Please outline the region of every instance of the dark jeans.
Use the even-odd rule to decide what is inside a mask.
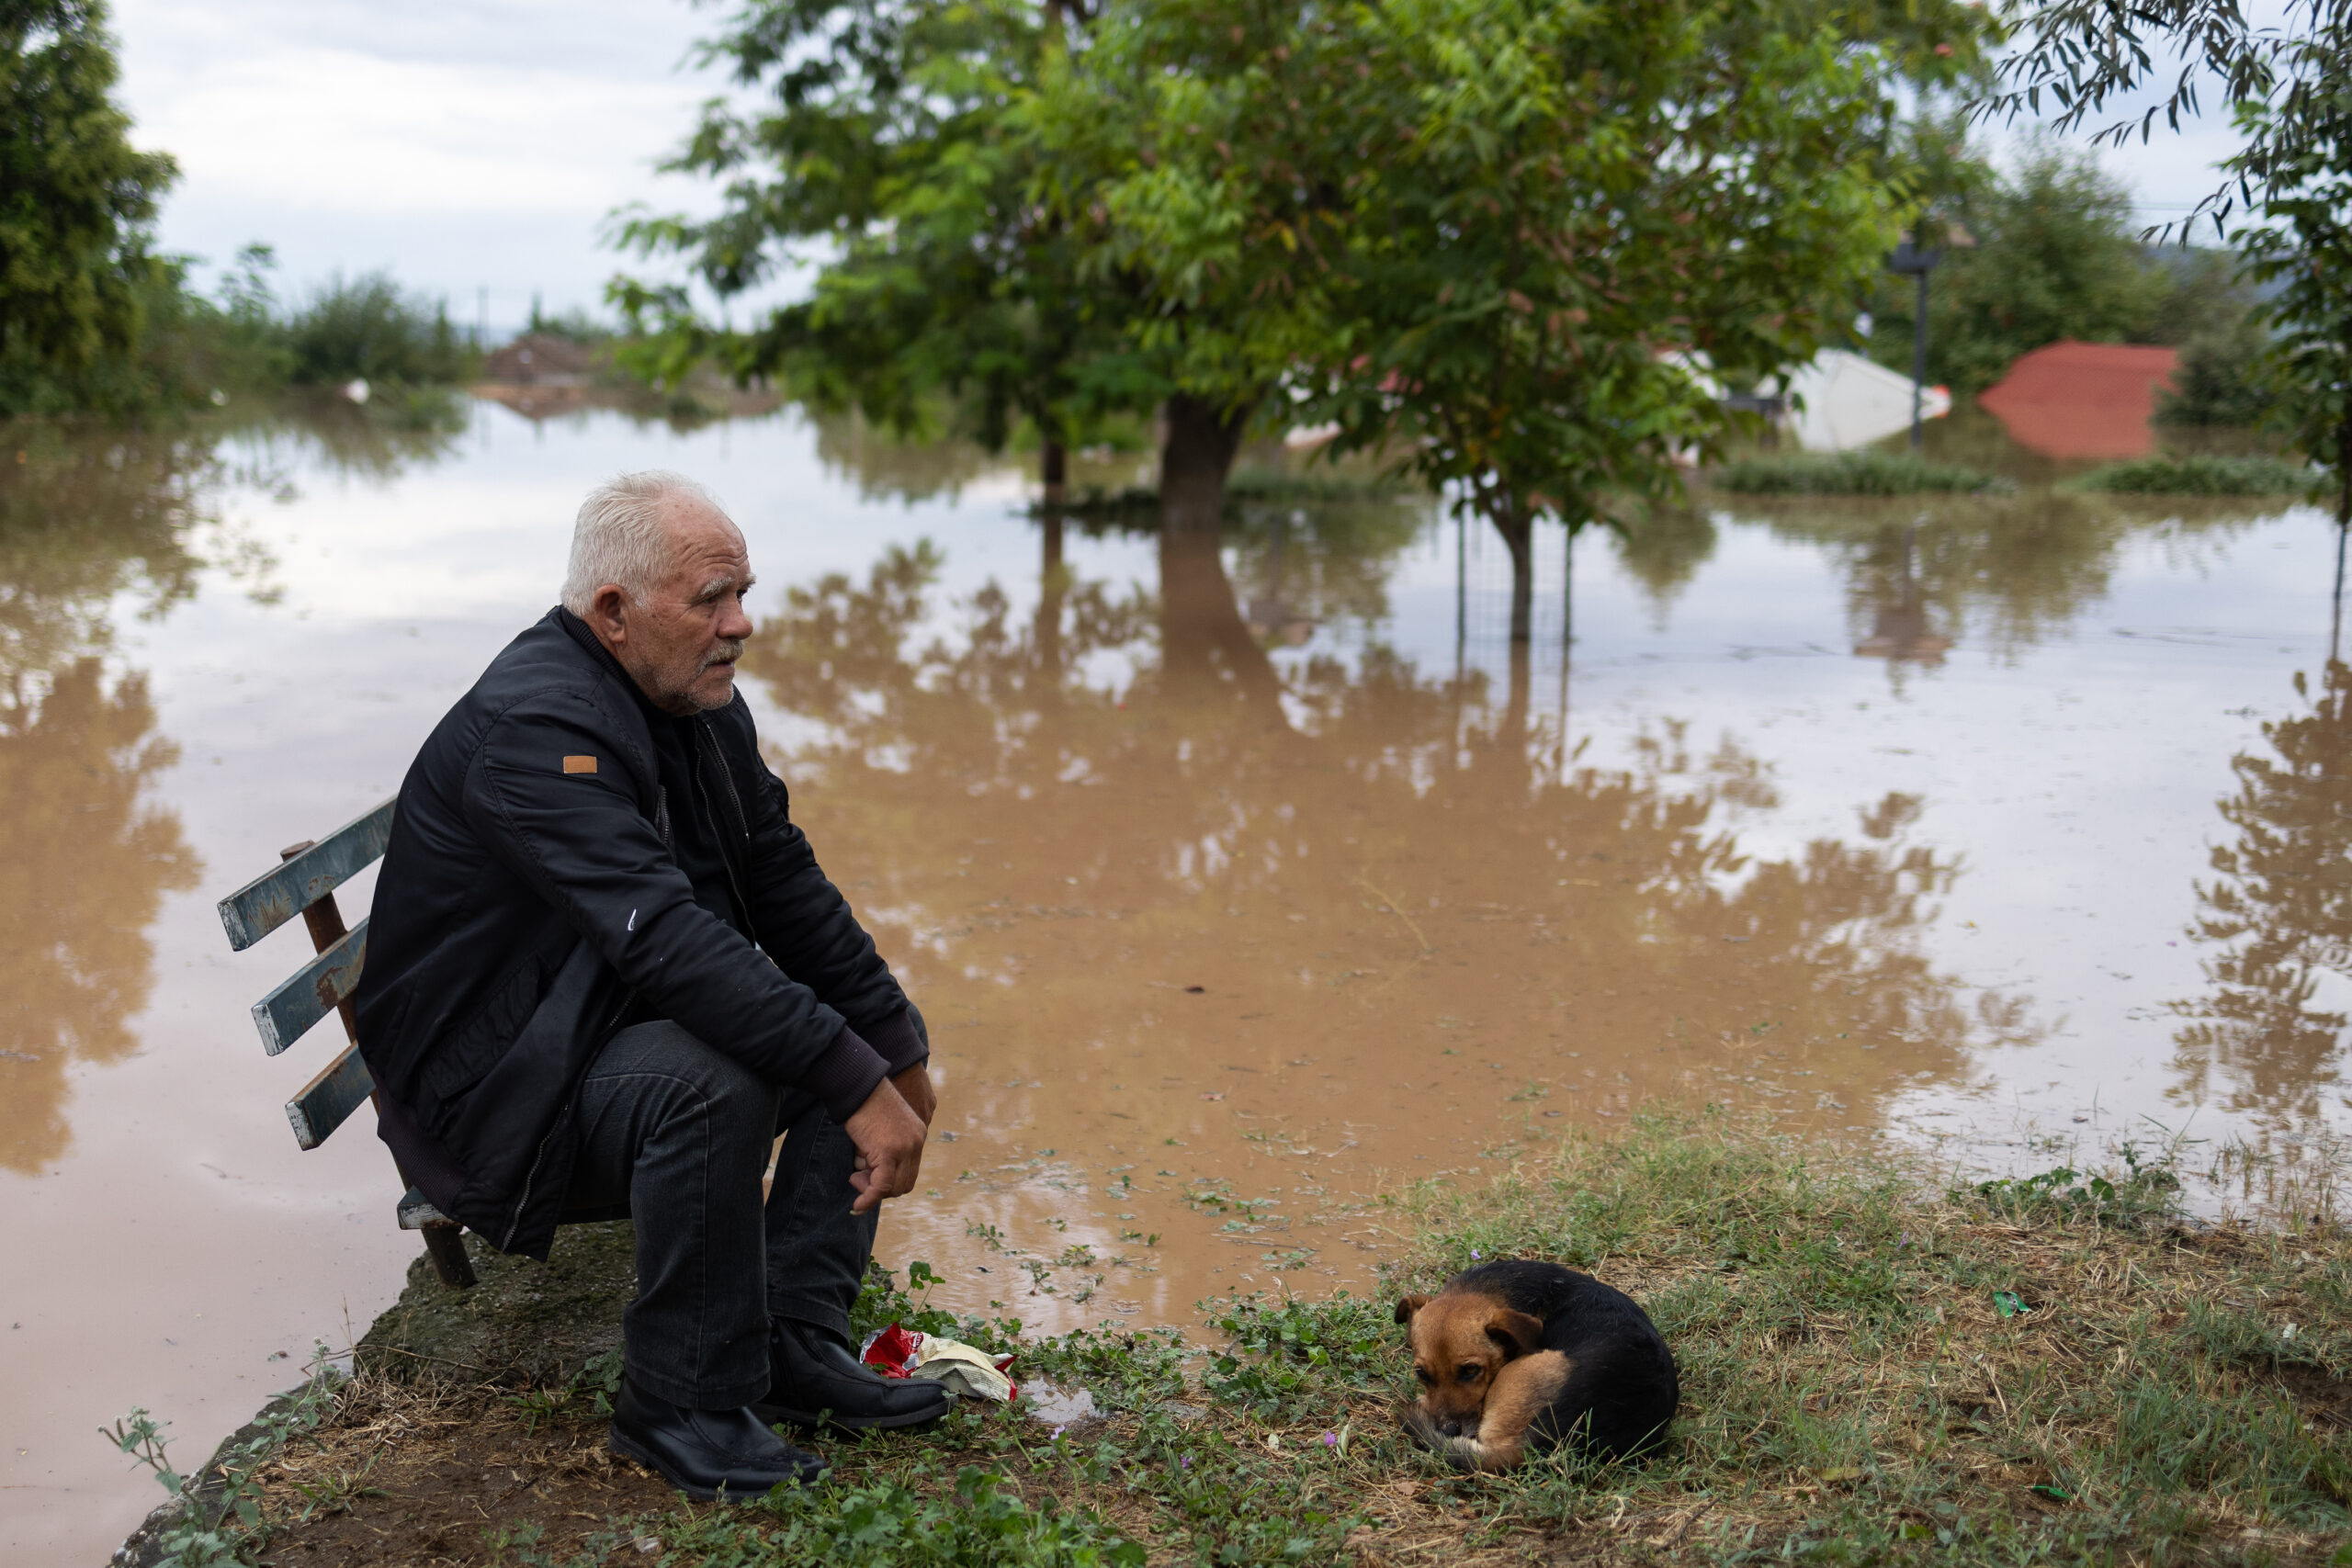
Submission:
[[[737,1407],[764,1397],[770,1385],[768,1331],[771,1315],[818,1325],[845,1336],[878,1224],[878,1211],[852,1215],[854,1144],[810,1097],[770,1084],[672,1021],[662,1021],[624,1028],[608,1043],[582,1083],[577,1104],[582,1142],[568,1206],[576,1210],[626,1206],[635,1224],[638,1295],[624,1315],[625,1359],[632,1382],[656,1398],[705,1410]],[[770,1194],[763,1206],[760,1183],[775,1135],[786,1134]]]

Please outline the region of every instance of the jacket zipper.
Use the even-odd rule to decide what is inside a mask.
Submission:
[[[721,858],[738,909],[748,932],[752,927],[752,911],[738,877],[733,861],[721,842]],[[748,836],[747,821],[740,797],[722,757],[718,771],[735,813],[735,823],[740,836]],[[702,782],[704,748],[698,745],[696,749],[695,780],[698,788],[706,788]],[[696,720],[696,731],[698,738],[710,740],[710,750],[716,751],[716,741],[710,738],[704,721]]]
[[[549,1146],[569,1109],[568,1100],[559,1111],[555,1124],[542,1140],[517,1200],[513,1215],[499,1246],[499,1250],[504,1252],[510,1247],[527,1205],[537,1173],[543,1164]]]

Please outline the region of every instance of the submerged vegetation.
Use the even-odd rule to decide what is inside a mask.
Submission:
[[[1888,496],[1929,493],[1981,494],[2013,488],[2009,480],[1969,468],[1932,462],[1913,455],[1863,449],[1825,456],[1801,453],[1761,455],[1739,458],[1708,473],[1708,482],[1716,490],[1749,495],[1817,495]]]
[[[412,1357],[367,1358],[331,1414],[246,1474],[254,1511],[234,1549],[340,1562],[764,1563],[1081,1565],[1577,1562],[1604,1557],[1680,1563],[2319,1561],[2352,1533],[2352,1249],[2324,1196],[2305,1199],[2284,1229],[2188,1221],[2169,1159],[2127,1145],[2109,1169],[1948,1185],[1876,1150],[1840,1151],[1716,1115],[1643,1118],[1616,1140],[1576,1135],[1476,1190],[1428,1182],[1384,1201],[1392,1289],[1430,1288],[1475,1259],[1544,1256],[1589,1270],[1643,1300],[1680,1359],[1686,1397],[1667,1454],[1645,1467],[1598,1466],[1559,1454],[1496,1478],[1453,1473],[1402,1440],[1393,1416],[1408,1380],[1385,1299],[1247,1296],[1206,1303],[1216,1348],[1114,1325],[1026,1342],[1012,1319],[956,1319],[878,1279],[860,1305],[862,1322],[901,1320],[1015,1351],[1026,1399],[1057,1398],[1057,1424],[967,1409],[933,1433],[820,1444],[836,1467],[829,1484],[730,1508],[691,1507],[602,1450],[613,1359],[526,1388]]]
[[[2076,483],[2083,489],[2129,493],[2195,496],[2301,496],[2311,492],[2321,475],[2306,465],[2269,456],[2161,455],[2111,465],[2085,475]]]

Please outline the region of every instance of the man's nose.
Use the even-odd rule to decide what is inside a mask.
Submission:
[[[726,602],[714,631],[720,637],[731,640],[741,640],[751,636],[756,627],[746,613],[740,598],[731,596]]]

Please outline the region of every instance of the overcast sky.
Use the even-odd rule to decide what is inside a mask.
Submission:
[[[141,145],[172,152],[183,171],[160,224],[164,246],[220,263],[254,239],[276,245],[286,281],[297,290],[332,275],[390,267],[402,282],[448,297],[454,315],[470,323],[486,288],[492,328],[519,325],[537,289],[551,310],[594,305],[623,258],[599,243],[609,213],[627,203],[708,210],[716,198],[704,183],[655,175],[654,164],[686,135],[701,101],[729,89],[720,77],[690,67],[692,45],[719,26],[726,8],[658,0],[115,0],[125,99]],[[2207,190],[2228,136],[2217,127],[2109,156],[2154,221],[2177,216]]]

